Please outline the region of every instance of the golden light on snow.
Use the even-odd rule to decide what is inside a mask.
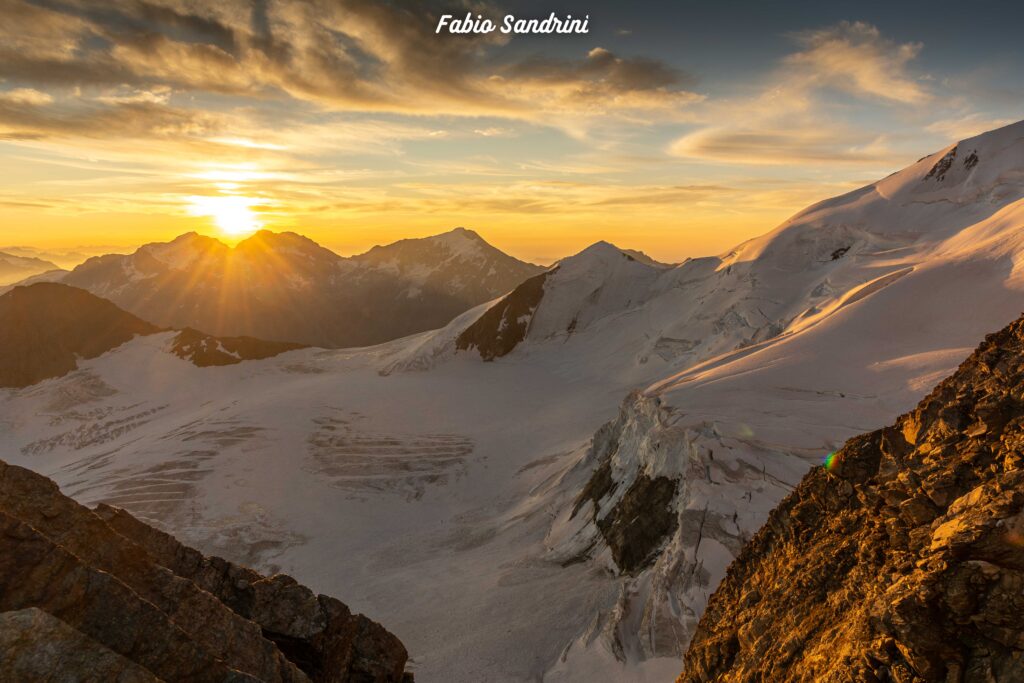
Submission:
[[[218,229],[227,236],[239,236],[248,234],[259,230],[262,226],[253,207],[261,202],[257,198],[239,195],[222,195],[218,196],[193,196],[189,198],[188,210],[192,215],[210,217]]]

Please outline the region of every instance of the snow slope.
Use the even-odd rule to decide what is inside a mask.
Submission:
[[[83,502],[110,501],[168,528],[191,545],[266,569],[280,567],[317,590],[351,595],[354,608],[388,624],[410,648],[420,682],[670,680],[696,618],[739,547],[802,474],[850,436],[887,423],[951,370],[987,332],[998,329],[1022,310],[1024,123],[959,143],[873,185],[811,207],[770,233],[726,254],[662,268],[600,243],[554,266],[522,307],[508,303],[517,292],[464,313],[444,328],[369,348],[338,351],[308,349],[226,367],[198,368],[164,352],[163,334],[137,339],[59,379],[0,394],[0,443],[6,459],[40,470]],[[513,323],[523,330],[509,351],[483,363],[479,346],[458,344],[468,329],[503,335]]]

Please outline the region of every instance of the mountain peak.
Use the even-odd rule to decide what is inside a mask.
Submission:
[[[240,253],[249,253],[265,251],[271,251],[277,253],[288,253],[324,257],[330,260],[341,260],[337,254],[304,235],[291,231],[275,232],[264,229],[256,232],[235,246],[235,252]]]
[[[456,227],[444,233],[441,233],[435,237],[456,236],[460,236],[484,242],[486,241],[475,231],[461,226],[460,227]]]
[[[229,247],[219,240],[215,238],[199,234],[193,231],[182,234],[168,242],[155,242],[144,245],[136,251],[136,255],[148,256],[166,266],[176,270],[186,269],[198,260],[207,256],[228,251]]]
[[[616,265],[624,261],[641,263],[640,261],[622,249],[607,241],[602,240],[592,244],[579,252],[563,259],[558,262],[559,268],[564,271],[568,270],[572,271],[587,270],[598,268],[605,269]]]
[[[20,256],[0,251],[0,285],[15,282],[44,273],[59,270],[59,266],[49,261],[30,256]]]

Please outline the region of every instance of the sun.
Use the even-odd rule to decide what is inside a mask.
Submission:
[[[241,236],[255,232],[261,228],[262,224],[253,208],[259,202],[257,198],[238,195],[229,196],[195,196],[190,198],[189,211],[193,215],[210,217],[218,229],[227,236]]]

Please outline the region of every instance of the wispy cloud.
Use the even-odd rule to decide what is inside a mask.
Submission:
[[[797,49],[785,57],[755,95],[743,99],[714,101],[695,114],[707,124],[673,142],[668,151],[677,156],[745,164],[857,164],[879,166],[899,159],[888,140],[874,129],[859,125],[856,106],[843,107],[837,105],[837,91],[851,98],[853,103],[868,101],[871,107],[917,107],[933,98],[921,79],[912,72],[911,63],[923,47],[920,43],[897,43],[885,38],[877,28],[862,22],[842,22],[837,25],[791,35]]]
[[[789,79],[797,81],[796,85],[804,88],[831,87],[846,91],[856,96],[869,96],[902,103],[917,104],[928,101],[931,96],[920,80],[911,74],[908,67],[923,48],[923,43],[897,43],[883,37],[879,29],[865,22],[844,22],[834,26],[795,34],[795,38],[803,49],[787,57],[785,64],[791,71]]]

